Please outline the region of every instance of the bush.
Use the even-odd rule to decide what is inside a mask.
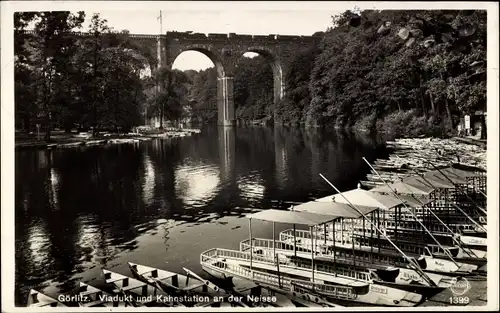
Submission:
[[[399,111],[390,114],[381,119],[376,122],[376,128],[377,132],[383,135],[394,137],[407,137],[430,136],[436,136],[436,130],[440,128],[431,121],[429,121],[423,116],[418,115],[417,110],[411,109],[413,110]]]
[[[371,113],[373,114],[364,117],[354,122],[353,129],[358,130],[365,132],[370,132],[368,133],[375,132],[376,128],[377,117],[375,112]]]

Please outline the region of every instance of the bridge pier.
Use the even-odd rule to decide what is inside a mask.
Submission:
[[[231,127],[236,125],[235,117],[234,100],[234,77],[219,77],[217,83],[217,89],[218,123],[219,125],[224,126]]]

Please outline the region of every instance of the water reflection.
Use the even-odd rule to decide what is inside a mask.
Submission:
[[[139,144],[130,144],[72,148],[49,151],[16,151],[16,216],[16,304],[23,305],[29,288],[45,289],[49,282],[55,286],[52,292],[68,292],[80,281],[99,280],[103,266],[128,275],[126,261],[136,262],[178,271],[185,267],[199,271],[199,253],[214,247],[238,248],[239,242],[248,236],[248,221],[241,217],[255,209],[270,208],[284,209],[290,201],[304,201],[332,193],[331,188],[320,179],[319,172],[323,174],[342,190],[352,188],[370,171],[361,159],[364,155],[370,160],[387,152],[378,148],[375,139],[359,138],[343,134],[291,128],[223,128],[211,127],[192,137],[152,141]],[[265,224],[258,226],[261,236],[273,236]]]
[[[148,155],[146,155],[145,154],[143,163],[144,165],[144,169],[143,190],[142,189],[143,196],[143,200],[145,205],[151,205],[154,196],[155,176],[155,171],[152,163]]]
[[[183,203],[187,208],[191,208],[201,206],[210,201],[216,196],[220,182],[219,172],[218,168],[211,166],[185,166],[183,167],[179,167],[175,172],[176,182],[176,190],[178,197],[182,199]]]

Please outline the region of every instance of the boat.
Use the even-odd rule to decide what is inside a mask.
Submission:
[[[325,244],[324,237],[319,235],[314,239],[319,241],[315,244],[315,248],[327,255],[329,251],[334,251],[347,257],[354,257],[379,263],[391,265],[402,268],[409,268],[410,264],[400,253],[392,247],[391,243],[380,238],[380,241],[371,245],[360,244],[354,240],[348,240],[343,242],[327,239]],[[398,241],[398,247],[404,250],[405,255],[417,261],[418,264],[424,273],[432,273],[455,276],[473,275],[478,268],[478,265],[467,264],[456,262],[454,263],[449,260],[435,257],[427,248],[423,249],[423,254],[411,252],[407,251],[413,247],[411,243],[407,245]],[[310,235],[306,231],[289,229],[280,233],[280,241],[290,244],[293,244],[295,236],[296,245],[310,249],[311,245]]]
[[[291,292],[283,292],[283,290],[269,286],[264,286],[251,281],[247,279],[243,279],[238,277],[233,277],[231,281],[233,285],[233,289],[238,296],[240,296],[240,301],[248,301],[259,307],[315,307],[319,308],[330,307],[342,307],[341,305],[328,301],[317,295],[313,295],[308,290],[292,284]],[[263,298],[264,299],[271,299],[271,301],[258,301]]]
[[[444,247],[439,243],[439,251],[429,244],[410,242],[399,242],[400,237],[405,234],[398,231],[398,225],[402,222],[397,218],[390,220],[390,216],[400,216],[403,209],[409,214],[409,209],[406,203],[410,198],[393,197],[382,193],[369,191],[359,188],[314,200],[317,202],[330,203],[338,203],[349,206],[353,210],[365,210],[366,213],[371,213],[362,208],[372,207],[378,215],[371,215],[371,222],[365,223],[366,218],[355,220],[351,217],[351,224],[344,237],[344,226],[341,224],[341,242],[350,241],[358,243],[360,249],[368,247],[386,248],[390,250],[395,244],[388,241],[389,237],[394,241],[400,251],[418,259],[425,258],[427,270],[442,273],[469,274],[479,267],[475,264],[484,265],[485,260],[479,251],[477,254],[470,253],[469,249],[461,250],[467,256],[458,256],[462,262],[455,261],[450,250],[457,247]],[[413,186],[415,190],[420,190],[422,194],[428,194],[432,188],[426,185],[422,186],[418,189]],[[394,227],[391,231],[394,236],[387,236],[387,226],[392,223]],[[376,221],[376,228],[385,232],[383,236],[375,232],[373,226]],[[331,237],[330,243],[338,240],[335,233],[335,240]],[[301,208],[292,207],[291,209],[297,210]],[[365,226],[370,223],[371,229]],[[416,200],[411,203],[417,205]],[[344,214],[343,218],[350,217]],[[456,255],[460,250],[454,251]],[[393,190],[390,186],[386,188]],[[429,230],[425,230],[426,235]],[[478,253],[482,257],[477,257]],[[307,232],[303,233],[308,236]],[[433,241],[437,244],[440,242]]]
[[[111,284],[116,288],[112,291],[122,296],[122,301],[126,301],[134,304],[137,303],[147,306],[157,306],[178,307],[176,306],[184,307],[183,303],[177,303],[169,294],[158,288],[133,278],[104,269],[103,271],[106,283]]]
[[[27,307],[67,307],[63,303],[34,289],[31,289],[29,293],[27,304]]]
[[[464,274],[468,274],[472,273],[480,267],[486,265],[487,261],[486,257],[487,255],[486,251],[468,248],[466,249],[456,246],[450,246],[433,244],[411,240],[411,234],[409,233],[405,236],[401,236],[401,232],[398,236],[397,242],[403,251],[416,255],[430,256],[444,261],[448,261],[450,255],[458,264],[462,264],[460,270]],[[391,249],[391,246],[385,238],[379,238],[372,236],[362,235],[358,233],[353,234],[354,240],[359,244],[364,246],[379,245],[383,248],[387,249]],[[388,237],[394,240],[395,236],[390,236]]]
[[[320,252],[315,252],[315,270],[318,272],[337,274],[344,276],[354,276],[353,278],[363,280],[420,294],[428,298],[452,286],[454,282],[453,278],[443,275],[431,273],[425,274],[435,283],[431,285],[417,272],[414,269],[397,267],[380,262],[372,262],[362,259],[358,256],[346,255],[342,255],[342,249],[338,249],[335,255],[331,254],[324,254]],[[261,238],[254,238],[252,245],[254,254],[272,257],[274,253],[280,256],[280,262],[284,264],[293,264],[302,268],[311,268],[311,249],[298,245],[294,249],[293,244]],[[250,244],[249,239],[240,242],[240,251],[248,252],[250,248]]]
[[[292,293],[292,286],[297,286],[309,290],[314,294],[335,302],[339,301],[352,302],[365,305],[400,306],[415,306],[423,300],[422,295],[357,279],[347,276],[339,275],[335,276],[330,273],[317,273],[313,268],[304,268],[291,264],[282,264],[273,258],[254,255],[251,248],[249,253],[225,249],[215,248],[203,252],[200,256],[200,260],[203,270],[216,277],[223,279],[231,279],[235,277],[251,280],[257,284],[279,289],[288,293]],[[332,216],[323,215],[304,212],[296,212],[271,209],[248,215],[250,226],[250,238],[252,238],[251,231],[251,219],[273,221],[273,230],[276,222],[304,225],[311,227],[332,221]]]
[[[176,297],[183,302],[185,306],[208,307],[232,306],[243,307],[249,307],[241,302],[229,301],[230,294],[209,281],[200,279],[200,277],[189,270],[185,269],[188,275],[185,275],[139,264],[128,262],[129,267],[134,275],[141,280],[162,290],[174,297]]]
[[[134,307],[141,306],[140,303],[135,303],[124,301],[119,301],[120,297],[103,291],[91,285],[81,282],[80,283],[78,293],[79,296],[78,301],[78,305],[81,307]]]

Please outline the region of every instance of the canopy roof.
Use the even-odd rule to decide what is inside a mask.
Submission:
[[[400,180],[390,184],[386,185],[382,185],[369,190],[373,192],[386,193],[392,196],[393,191],[399,194],[406,195],[412,195],[427,196],[432,193],[435,189],[429,186],[429,184],[424,182],[421,178],[417,177],[410,177],[403,180]]]
[[[430,203],[434,201],[429,198],[421,196],[415,195],[398,195],[405,203],[407,206],[415,208],[417,207],[421,207]]]
[[[441,170],[445,175],[450,176],[455,176],[463,178],[467,178],[480,177],[484,176],[484,174],[467,170],[451,167]]]
[[[479,175],[484,175],[485,172],[486,174],[486,170],[483,168],[467,165],[459,163],[454,163],[453,165],[452,163],[452,168],[469,172],[472,172]]]
[[[428,172],[423,174],[424,178],[430,181],[431,181],[432,185],[439,188],[455,188],[455,184],[466,184],[467,182],[466,178],[465,178],[448,173],[442,171],[442,170],[440,171],[444,173],[444,175],[438,171],[434,171]],[[433,183],[435,182],[443,186],[444,187],[439,187]]]
[[[257,220],[276,222],[310,226],[314,226],[324,224],[335,220],[335,216],[304,212],[299,212],[284,210],[280,210],[270,209],[247,215],[246,217],[250,219],[259,219]]]
[[[329,215],[336,219],[339,218],[351,218],[356,219],[362,217],[356,210],[348,204],[330,201],[326,202],[314,201],[309,202],[294,206],[290,209],[296,212],[306,212],[320,214],[325,215]],[[378,209],[373,207],[360,206],[356,205],[356,208],[364,214],[368,214]]]
[[[350,203],[356,206],[372,207],[372,208],[388,210],[402,204],[403,203],[394,196],[384,195],[380,193],[364,190],[359,188],[348,191],[337,194],[315,200],[322,202],[336,202],[348,204]],[[343,198],[345,197],[348,201]]]

